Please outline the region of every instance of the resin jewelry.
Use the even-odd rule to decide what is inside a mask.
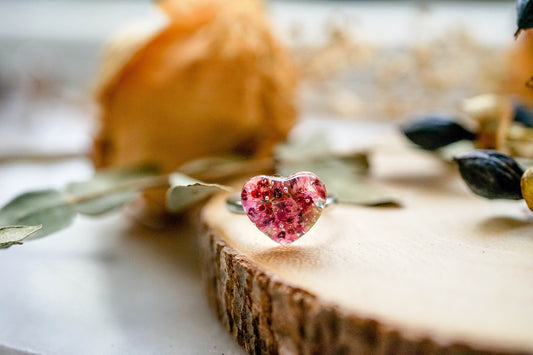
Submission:
[[[326,187],[316,175],[310,172],[298,172],[286,178],[262,175],[253,177],[244,184],[240,197],[230,197],[227,201],[227,206],[230,211],[236,213],[245,213],[258,229],[274,241],[284,245],[290,244],[298,239],[308,232],[318,219],[326,205],[336,202],[336,198],[327,195]]]

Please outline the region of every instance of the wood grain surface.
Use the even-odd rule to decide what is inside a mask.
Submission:
[[[204,273],[209,299],[220,320],[249,353],[315,354],[334,353],[533,353],[533,216],[523,201],[488,201],[472,195],[459,178],[456,167],[445,163],[427,153],[400,146],[379,148],[373,156],[372,182],[401,199],[404,208],[372,208],[338,205],[326,210],[318,222],[308,234],[290,246],[279,246],[256,229],[246,216],[229,213],[224,206],[225,196],[219,196],[210,201],[202,211],[202,232],[200,238]]]

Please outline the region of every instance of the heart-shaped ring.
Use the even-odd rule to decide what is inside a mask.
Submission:
[[[286,178],[262,175],[253,177],[245,183],[242,189],[240,202],[244,211],[257,228],[275,242],[285,245],[291,244],[308,232],[317,221],[326,205],[336,200],[332,197],[328,197],[326,188],[318,176],[310,172],[298,172]],[[228,206],[236,205],[228,199]],[[233,208],[233,212],[239,212]]]

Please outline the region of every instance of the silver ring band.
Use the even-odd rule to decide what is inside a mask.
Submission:
[[[226,200],[226,206],[230,212],[238,214],[245,214],[241,199],[239,195],[231,195],[233,196],[229,196]],[[326,198],[325,204],[325,208],[333,204],[338,202],[338,200],[336,196],[331,194],[328,194]]]

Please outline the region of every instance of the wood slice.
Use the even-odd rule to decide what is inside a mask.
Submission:
[[[379,149],[373,156],[372,181],[403,201],[404,208],[371,208],[343,205],[328,208],[308,234],[290,246],[279,246],[256,229],[245,215],[231,214],[225,207],[223,195],[210,201],[202,211],[201,247],[204,273],[209,299],[220,320],[249,353],[259,354],[444,353],[533,353],[533,217],[523,201],[490,201],[474,196],[459,178],[456,167],[444,163],[427,153],[405,149]]]

